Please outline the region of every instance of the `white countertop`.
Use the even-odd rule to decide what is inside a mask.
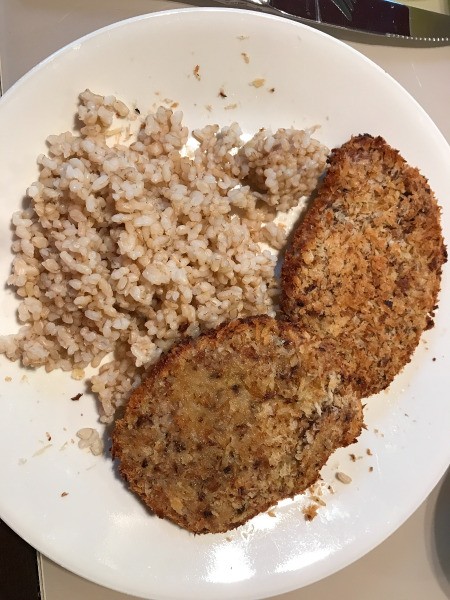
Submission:
[[[277,600],[322,600],[333,597],[349,600],[423,600],[446,600],[450,597],[450,475],[448,473],[427,500],[401,528],[375,550],[340,572],[314,585],[277,597]],[[54,51],[77,38],[104,25],[139,14],[188,5],[161,0],[73,0],[69,3],[65,0],[1,0],[0,5],[0,59],[3,86],[5,90],[27,71]],[[450,45],[437,47],[414,47],[395,42],[387,43],[383,39],[349,35],[342,38],[370,58],[401,83],[431,116],[446,138],[450,143]],[[42,600],[124,600],[131,597],[102,588],[66,571],[45,558],[41,557]],[[426,8],[445,10],[450,8],[448,0],[415,0],[414,4]],[[199,1],[196,5],[210,3]]]

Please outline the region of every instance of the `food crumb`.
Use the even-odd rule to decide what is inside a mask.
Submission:
[[[169,106],[173,109],[177,108],[179,106],[179,102],[174,101],[174,102]]]
[[[60,448],[59,451],[63,451],[68,445],[68,444],[67,440]]]
[[[362,459],[362,456],[357,456],[353,453],[350,453],[349,455],[352,462],[356,462],[358,460]]]
[[[242,41],[243,40],[249,39],[249,36],[240,35],[236,37],[238,38],[236,39],[238,39]]]
[[[432,360],[433,362],[436,361],[436,357],[433,357]]]
[[[232,537],[230,536],[226,536],[226,541],[230,542],[232,541]]]
[[[366,454],[370,456],[374,455],[373,454],[370,448],[367,448],[366,450]]]
[[[230,104],[224,107],[225,110],[231,110],[236,109],[238,105],[236,104],[238,103],[232,103],[234,104]]]
[[[322,494],[322,490],[321,486],[319,482],[317,482],[308,488],[308,491],[312,497],[317,496],[321,496]]]
[[[265,79],[263,78],[257,78],[252,81],[249,85],[255,87],[255,88],[259,88],[263,86],[265,83]]]
[[[100,437],[98,431],[92,428],[85,427],[78,430],[76,434],[79,439],[78,446],[81,449],[89,449],[93,455],[97,456],[103,452],[104,446],[103,442]]]
[[[28,378],[26,374],[24,374],[21,378],[21,382],[28,382]]]
[[[311,504],[306,507],[302,509],[302,511],[306,521],[311,521],[317,516],[317,512],[319,507],[317,504]]]
[[[311,496],[311,499],[319,505],[322,506],[326,506],[326,504],[323,499],[316,495],[312,495],[314,496]]]
[[[13,379],[9,376],[6,376],[4,379],[5,382],[11,382],[12,380]]]
[[[249,64],[250,60],[250,59],[247,53],[246,52],[242,52],[241,55],[243,59],[246,64]]]
[[[276,513],[275,513],[274,509],[269,509],[267,512],[268,516],[272,517],[276,517]]]
[[[66,491],[62,492],[60,496],[63,497],[64,497],[68,496],[68,492],[64,492]]]
[[[342,472],[338,471],[335,475],[337,480],[339,480],[341,483],[348,484],[352,482],[352,480],[350,476]]]
[[[374,469],[373,466],[370,466],[368,470],[370,471],[368,472],[373,472]]]
[[[200,66],[198,64],[194,66],[193,73],[196,79],[200,81],[201,79],[200,72],[199,74]]]
[[[225,92],[223,88],[220,88],[218,96],[222,98],[227,98],[227,94]]]
[[[270,93],[274,93],[275,91],[275,87],[273,87],[268,90]]]
[[[78,401],[83,395],[83,393],[79,393],[75,395],[76,396],[71,397],[71,401]]]
[[[51,441],[52,438],[49,432],[46,432],[46,436],[48,441]]]
[[[85,373],[84,369],[73,369],[71,375],[72,378],[76,380],[81,380],[85,377]]]
[[[36,457],[43,454],[46,450],[52,447],[52,444],[48,444],[35,452],[35,453],[31,456]]]
[[[141,114],[139,108],[136,107],[134,110],[136,114],[140,115]]]
[[[22,458],[21,458],[18,460],[18,464],[21,466],[25,464],[26,464],[27,460],[28,459]]]
[[[328,485],[327,488],[330,493],[330,494],[334,494],[335,493],[333,487],[330,485]]]
[[[208,112],[212,112],[212,105],[208,104],[209,105],[205,105],[205,107]]]

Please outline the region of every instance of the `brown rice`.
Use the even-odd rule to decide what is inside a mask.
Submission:
[[[78,134],[68,132],[48,137],[48,154],[39,156],[40,176],[28,189],[29,207],[13,215],[14,239],[12,248],[15,255],[8,284],[14,287],[21,300],[18,310],[20,332],[0,338],[0,352],[26,366],[68,370],[77,379],[83,378],[86,366],[101,367],[91,379],[92,390],[99,395],[102,422],[112,421],[116,410],[148,366],[180,336],[192,336],[229,318],[262,313],[273,314],[277,285],[274,275],[276,252],[261,248],[261,240],[278,250],[285,242],[285,229],[273,221],[279,211],[285,211],[313,190],[325,164],[327,149],[311,137],[311,131],[280,130],[273,135],[264,129],[243,146],[238,123],[220,129],[214,124],[192,132],[191,138],[182,121],[182,113],[161,107],[144,117],[138,115],[112,96],[103,97],[87,90],[81,94],[78,116],[82,126]]]

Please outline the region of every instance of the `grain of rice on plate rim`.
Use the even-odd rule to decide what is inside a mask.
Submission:
[[[21,301],[18,308],[19,333],[0,337],[0,351],[12,360],[20,360],[24,366],[43,367],[48,371],[59,368],[81,379],[88,365],[100,369],[91,379],[91,390],[98,395],[101,421],[112,422],[116,408],[123,404],[131,388],[139,383],[142,373],[181,336],[193,336],[230,318],[263,313],[274,314],[278,289],[274,273],[276,251],[285,244],[285,228],[274,220],[312,192],[325,165],[328,149],[311,137],[313,130],[279,129],[275,134],[263,129],[244,145],[238,123],[221,128],[214,124],[189,132],[182,122],[182,114],[163,107],[141,117],[113,96],[101,96],[87,90],[79,95],[78,117],[81,125],[79,132],[48,136],[48,154],[39,156],[40,178],[28,188],[29,207],[13,214],[14,239],[12,245],[14,257],[8,285],[14,287]],[[272,247],[262,249],[261,241]]]

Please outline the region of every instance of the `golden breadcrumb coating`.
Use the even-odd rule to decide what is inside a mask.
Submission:
[[[237,527],[282,499],[302,492],[317,479],[321,468],[335,449],[352,443],[360,433],[362,424],[362,407],[354,392],[348,390],[332,347],[324,341],[313,341],[293,324],[266,316],[233,320],[195,339],[178,344],[149,371],[147,379],[132,394],[123,418],[116,423],[113,435],[113,455],[120,460],[120,471],[130,487],[153,512],[195,533],[222,532]]]
[[[368,396],[386,388],[409,360],[423,331],[431,326],[440,285],[441,269],[447,257],[440,225],[440,209],[426,179],[380,137],[374,138],[366,134],[355,137],[331,153],[327,172],[315,200],[295,233],[291,247],[287,252],[282,270],[282,292],[281,307],[285,314],[312,335],[327,340],[335,340],[340,350],[344,369],[353,374],[354,385],[361,396]]]

